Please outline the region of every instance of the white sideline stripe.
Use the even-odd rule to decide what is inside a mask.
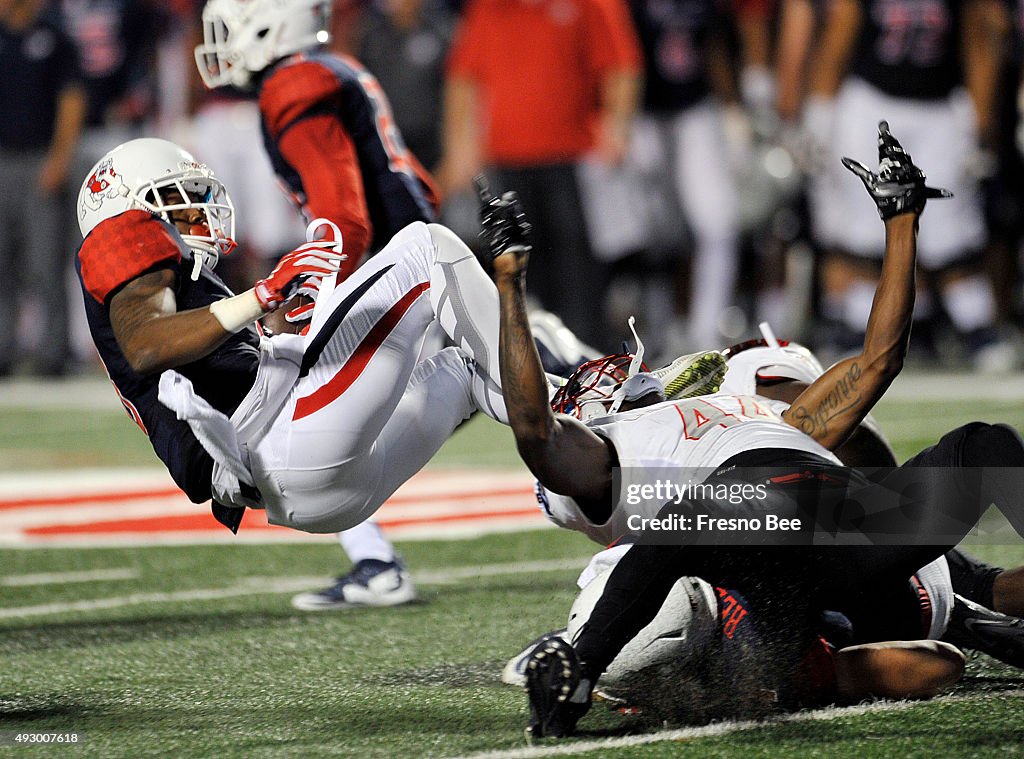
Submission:
[[[164,490],[177,488],[166,470],[153,468],[88,468],[86,469],[21,471],[0,473],[0,496],[7,498],[33,498],[62,497],[72,493],[86,497],[92,494],[124,491],[158,489]]]
[[[338,544],[335,534],[314,534],[291,530],[242,530],[235,536],[225,529],[210,532],[160,533],[136,533],[65,535],[57,536],[25,536],[19,533],[0,535],[0,549],[34,550],[45,549],[115,548],[200,545],[229,545],[306,544],[315,543]],[[542,517],[538,511],[536,515],[510,518],[497,518],[461,523],[446,521],[441,523],[387,528],[387,534],[391,539],[399,541],[417,541],[471,539],[492,534],[552,529],[558,529],[555,525]]]
[[[215,600],[241,596],[290,593],[309,590],[330,582],[321,576],[284,578],[278,577],[248,578],[241,584],[225,588],[203,589],[164,593],[140,593],[127,596],[0,609],[0,620],[76,612],[104,610],[142,604],[155,604]],[[534,572],[579,570],[587,560],[582,557],[577,559],[566,559],[470,566],[436,571],[415,572],[412,579],[426,585],[451,583],[461,580],[485,576],[498,576]]]
[[[993,376],[965,371],[951,371],[931,372],[908,370],[902,373],[886,394],[887,398],[910,402],[970,400],[978,398],[978,386],[984,384],[986,397],[992,400],[1024,400],[1024,377],[1020,373]],[[106,377],[96,375],[48,381],[28,378],[0,381],[0,408],[81,409],[100,411],[107,409],[121,411],[122,408]]]
[[[900,711],[929,702],[915,701],[900,701],[866,704],[849,707],[833,707],[801,712],[763,721],[727,721],[704,726],[675,729],[640,735],[548,745],[531,746],[514,749],[490,751],[458,757],[454,759],[536,759],[540,757],[571,755],[600,751],[606,751],[669,741],[679,741],[715,737],[760,728],[770,728],[776,725],[789,723],[823,721],[872,713]],[[949,696],[933,699],[932,702],[968,701],[978,697],[962,696]]]
[[[130,568],[58,573],[46,573],[15,575],[11,575],[0,577],[0,585],[11,587],[20,587],[53,584],[75,583],[133,579],[139,576],[138,571]]]

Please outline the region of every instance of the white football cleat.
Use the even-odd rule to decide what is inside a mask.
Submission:
[[[650,372],[664,384],[666,400],[680,399],[715,393],[719,390],[726,373],[726,360],[723,354],[717,351],[703,351],[678,357],[668,365]]]

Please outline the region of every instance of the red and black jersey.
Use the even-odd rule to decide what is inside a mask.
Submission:
[[[348,259],[342,267],[342,277],[352,272],[365,254],[379,249],[397,232],[412,222],[435,220],[438,200],[431,178],[405,145],[392,117],[390,106],[376,79],[354,59],[323,52],[296,55],[279,62],[261,81],[259,101],[265,145],[275,171],[308,218],[325,217],[339,225]]]
[[[129,415],[146,432],[153,447],[177,484],[193,502],[200,503],[211,498],[211,477],[213,462],[186,424],[158,400],[159,374],[141,375],[132,370],[117,341],[110,320],[110,300],[127,283],[143,274],[167,268],[176,273],[175,297],[179,311],[205,307],[233,294],[209,268],[203,267],[197,281],[191,281],[193,255],[174,227],[144,211],[134,209],[102,222],[91,231],[77,251],[75,266],[82,288],[90,332],[106,371]],[[259,359],[259,337],[254,325],[237,332],[206,357],[175,369],[191,380],[197,394],[229,417],[252,387]]]
[[[708,44],[711,36],[724,30],[725,16],[718,0],[631,0],[630,8],[643,51],[645,72],[644,107],[648,112],[663,113],[675,113],[695,105],[711,93],[707,70]]]
[[[861,28],[851,69],[853,73],[887,94],[897,97],[927,100],[943,98],[962,82],[961,54],[962,0],[861,0]]]

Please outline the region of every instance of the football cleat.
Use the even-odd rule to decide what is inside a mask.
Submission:
[[[1014,667],[1024,668],[1024,619],[1006,615],[991,610],[964,598],[958,594],[954,594],[954,604],[950,620],[942,639],[960,648],[977,650]]]
[[[293,597],[291,601],[293,608],[304,611],[339,610],[347,609],[397,606],[417,600],[417,594],[408,572],[399,560],[387,562],[373,559],[367,559],[357,563],[349,574],[339,577],[334,585],[319,591],[306,592]]]
[[[564,627],[563,629],[551,631],[540,636],[529,643],[522,651],[507,662],[501,674],[501,681],[512,686],[525,687],[527,682],[526,667],[530,657],[540,644],[555,637],[568,641],[567,632]]]
[[[526,686],[530,709],[530,719],[526,732],[527,738],[536,739],[548,737],[558,738],[572,736],[577,723],[589,710],[591,703],[591,683],[582,677],[580,664],[571,645],[559,637],[552,637],[539,644],[526,662]]]
[[[717,351],[705,351],[681,356],[666,366],[650,372],[664,384],[666,399],[670,400],[687,398],[714,393],[718,391],[724,379],[727,367],[725,356]]]

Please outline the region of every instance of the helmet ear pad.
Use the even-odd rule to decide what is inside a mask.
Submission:
[[[666,400],[665,386],[657,376],[648,372],[640,372],[627,378],[614,392],[614,399],[610,409],[611,413],[645,407]]]

